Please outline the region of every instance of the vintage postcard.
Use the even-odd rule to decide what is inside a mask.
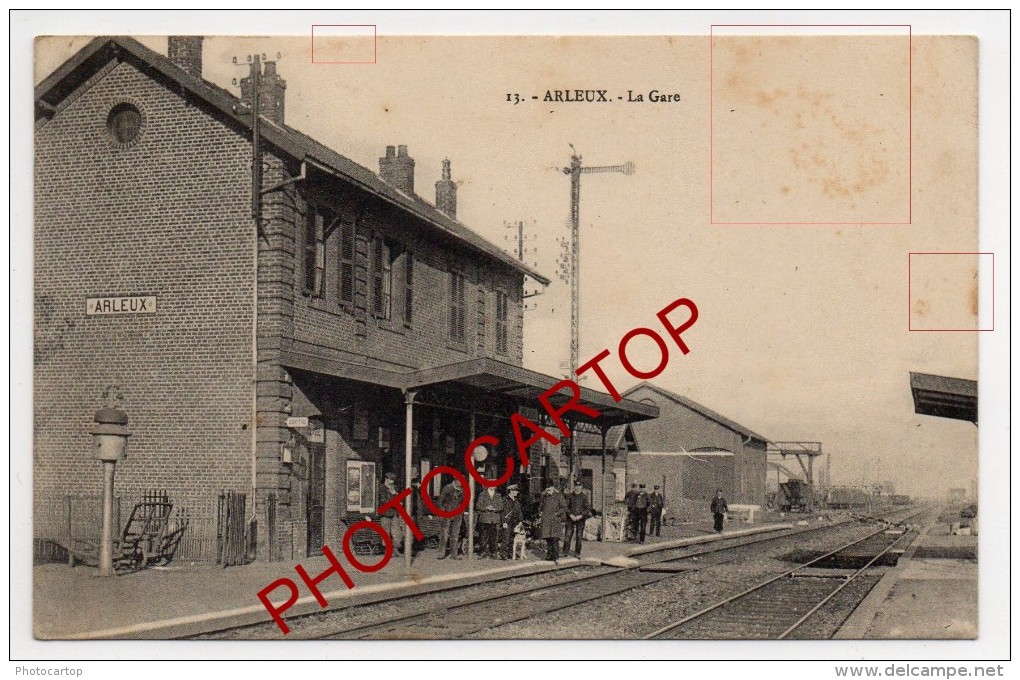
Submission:
[[[908,24],[817,28],[706,23],[703,31],[637,35],[393,35],[374,25],[315,25],[295,35],[38,35],[34,40],[32,622],[38,640],[974,640],[980,637],[978,416],[979,337],[1003,324],[991,306],[995,255],[978,243],[979,41],[974,35],[918,32]]]

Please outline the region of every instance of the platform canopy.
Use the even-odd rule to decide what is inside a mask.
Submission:
[[[968,421],[977,424],[978,414],[978,396],[977,381],[916,372],[910,372],[910,383],[915,412],[920,415],[926,415]]]
[[[478,408],[481,413],[495,401],[504,404],[512,402],[543,412],[538,397],[559,382],[558,378],[490,358],[483,357],[407,372],[397,372],[362,364],[290,351],[284,351],[281,362],[288,367],[366,384],[407,391],[426,393],[433,399],[419,399],[419,404],[452,398],[460,408]],[[563,418],[579,431],[597,432],[628,423],[657,418],[660,413],[658,407],[624,398],[618,402],[607,394],[581,386],[579,403],[600,412],[599,418],[592,418],[575,411],[566,412]],[[550,403],[559,408],[574,395],[567,387],[550,397]]]
[[[464,361],[416,371],[407,375],[406,390],[440,386],[463,387],[535,403],[540,395],[560,381],[560,379],[521,367],[485,357],[481,357]],[[600,412],[599,418],[592,418],[575,411],[564,414],[565,420],[602,429],[637,421],[657,418],[660,412],[657,407],[626,399],[617,402],[608,394],[581,387],[579,403]],[[567,387],[550,397],[550,403],[559,408],[574,395]]]

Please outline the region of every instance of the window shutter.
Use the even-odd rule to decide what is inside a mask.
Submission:
[[[373,312],[378,315],[382,313],[383,309],[383,243],[381,238],[377,235],[373,241]]]
[[[496,341],[496,349],[497,353],[504,354],[508,353],[508,298],[506,294],[497,290],[496,303],[496,319],[495,323]]]
[[[449,328],[450,339],[457,340],[457,296],[456,292],[457,286],[457,277],[456,273],[451,272],[450,279],[450,292],[449,319],[450,323]]]
[[[405,255],[405,272],[404,323],[408,326],[412,326],[413,316],[413,282],[414,262],[412,253],[408,250]]]
[[[314,204],[308,203],[306,212],[304,240],[304,290],[312,293],[316,292],[315,284],[316,280],[316,210]]]
[[[452,340],[462,343],[465,339],[465,279],[462,274],[455,272],[451,272],[450,303],[450,336]]]
[[[340,302],[353,302],[355,282],[355,250],[356,228],[355,223],[342,224],[341,232],[340,255]]]

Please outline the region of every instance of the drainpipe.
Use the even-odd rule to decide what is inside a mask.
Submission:
[[[258,327],[259,255],[261,228],[261,164],[259,123],[260,111],[260,87],[261,69],[259,56],[256,55],[251,66],[252,90],[252,159],[251,176],[252,184],[251,217],[255,226],[252,270],[253,274],[253,285],[252,298],[253,306],[251,347],[252,352],[253,381],[252,386],[253,390],[251,420],[251,476],[252,498],[250,523],[257,520],[257,449],[258,409],[257,405],[258,393]]]

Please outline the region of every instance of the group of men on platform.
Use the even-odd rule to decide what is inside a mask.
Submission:
[[[630,490],[625,494],[625,501],[627,509],[627,540],[644,543],[647,535],[661,536],[661,526],[664,507],[664,499],[659,490],[659,486],[655,485],[651,494],[647,493],[645,484],[632,483]]]
[[[506,486],[505,495],[495,488],[481,488],[474,500],[475,520],[479,537],[479,557],[483,559],[510,559],[514,530],[524,519],[522,506],[519,500],[519,488],[516,483]],[[441,519],[439,541],[439,559],[445,559],[448,555],[453,559],[461,559],[460,537],[463,520],[463,512],[450,517]],[[436,504],[441,511],[452,512],[464,505],[464,490],[460,482],[455,478],[442,487]]]
[[[546,560],[559,560],[561,543],[564,554],[569,554],[572,542],[574,556],[580,557],[585,523],[592,514],[591,503],[580,481],[576,481],[571,492],[560,490],[553,482],[548,486],[538,503],[538,517],[535,523],[537,536],[546,541]],[[503,492],[496,488],[480,487],[474,499],[475,523],[478,535],[477,557],[484,559],[511,559],[515,533],[525,532],[525,514],[519,498],[519,485],[510,483]],[[461,512],[440,520],[439,545],[439,559],[462,559],[461,534],[464,523],[464,488],[456,477],[443,486],[435,503],[440,510],[452,513],[460,508]],[[404,526],[402,520],[393,508],[379,518],[382,525],[391,538],[395,551],[402,551]],[[380,499],[383,504],[397,494],[395,473],[386,473]]]
[[[539,536],[546,541],[546,560],[556,562],[560,556],[560,545],[562,540],[563,553],[569,554],[572,540],[574,544],[574,556],[580,558],[585,523],[592,514],[591,504],[580,480],[575,480],[572,493],[558,489],[554,483],[550,483],[542,494],[539,510]]]
[[[563,554],[569,554],[573,542],[573,556],[580,557],[586,520],[593,515],[591,503],[580,480],[575,480],[571,493],[551,482],[542,494],[538,504],[537,536],[546,542],[546,560],[559,560],[561,544]],[[478,533],[478,552],[481,559],[510,559],[515,531],[521,532],[525,516],[519,497],[518,484],[509,484],[503,493],[495,488],[481,488],[474,499],[475,521]],[[661,536],[664,499],[657,484],[649,494],[645,484],[633,483],[624,498],[627,509],[626,540],[644,543],[647,536]],[[464,517],[463,511],[450,517],[440,519],[439,558],[461,559],[460,539]],[[444,486],[435,502],[440,510],[452,512],[464,506],[464,490],[459,480],[453,479]],[[380,522],[391,538],[395,552],[402,552],[404,523],[392,507],[380,517]],[[386,473],[379,498],[383,504],[397,494],[395,473]]]

